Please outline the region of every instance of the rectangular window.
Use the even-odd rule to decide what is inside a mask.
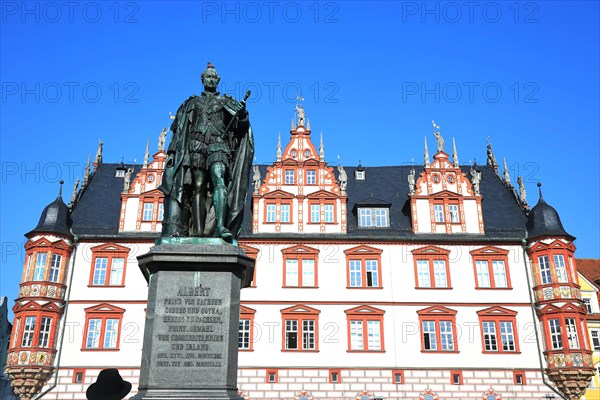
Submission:
[[[375,219],[375,223],[374,225],[378,227],[387,227],[388,225],[388,210],[386,209],[374,209]]]
[[[285,170],[285,184],[294,184],[294,170]]]
[[[440,321],[439,323],[440,329],[441,350],[445,351],[453,351],[454,349],[453,336],[452,325],[451,321]]]
[[[584,298],[582,299],[586,308],[588,313],[592,313],[591,299],[589,298]]]
[[[315,264],[314,260],[303,259],[302,262],[302,286],[311,287],[315,286]]]
[[[364,227],[368,227],[372,226],[371,221],[371,209],[366,209],[362,208],[360,209],[359,210],[359,226]]]
[[[84,381],[85,374],[83,370],[74,370],[73,379],[73,383],[83,383]]]
[[[88,326],[86,342],[86,348],[100,348],[100,339],[101,331],[102,319],[90,319],[88,322]]]
[[[539,269],[540,267],[541,282],[542,284],[546,284],[551,283],[551,276],[550,272],[549,261],[547,256],[540,256],[542,257],[538,257]]]
[[[497,341],[497,337],[495,323],[490,321],[484,321],[483,324],[484,343],[486,351],[498,351]]]
[[[104,339],[104,344],[103,348],[107,349],[108,348],[117,348],[117,341],[118,333],[119,319],[106,319],[106,325]]]
[[[318,204],[312,204],[311,207],[311,221],[312,223],[316,223],[320,222],[320,205]]]
[[[366,286],[371,287],[378,287],[379,285],[378,272],[378,267],[377,260],[366,260]]]
[[[281,222],[284,223],[289,223],[290,221],[290,205],[288,204],[282,204],[281,207]]]
[[[340,371],[338,370],[330,370],[329,377],[330,375],[330,383],[340,383]]]
[[[353,287],[361,287],[362,285],[362,274],[361,261],[359,260],[351,260],[349,261],[350,271],[350,286]]]
[[[60,268],[62,257],[62,256],[57,254],[53,254],[52,256],[49,274],[49,281],[57,283],[59,279]]]
[[[350,321],[350,346],[351,350],[364,350],[363,331],[363,325],[362,321]]]
[[[447,207],[449,207],[449,211],[450,219],[452,223],[460,223],[459,216],[459,212],[458,205],[454,204],[451,204]]]
[[[316,183],[316,171],[314,170],[308,170],[306,173],[306,177],[307,181],[306,184],[311,185],[315,185]]]
[[[437,350],[435,321],[423,321],[422,325],[423,327],[423,341],[425,350]]]
[[[492,261],[492,266],[494,279],[495,287],[499,287],[504,288],[508,287],[507,277],[506,272],[504,261]]]
[[[404,384],[403,373],[402,371],[393,371],[393,383],[396,384]]]
[[[592,342],[592,346],[594,351],[600,351],[600,330],[592,330],[591,333]]]
[[[153,203],[144,203],[143,210],[143,221],[150,221],[152,220],[153,208]]]
[[[298,349],[298,320],[286,320],[285,323],[285,349],[290,349],[294,350]]]
[[[52,319],[49,317],[42,317],[41,320],[40,330],[38,340],[38,346],[42,348],[47,348],[49,344],[49,339]]]
[[[298,286],[299,281],[298,276],[298,260],[296,259],[290,259],[286,260],[286,281],[285,285],[288,286]]]
[[[515,371],[513,372],[514,376],[514,384],[517,385],[524,385],[526,384],[525,373],[524,371]]]
[[[303,349],[304,350],[315,350],[315,320],[302,320],[302,325]]]
[[[417,260],[418,287],[426,288],[431,287],[431,281],[429,271],[429,262],[426,260]]]
[[[559,321],[558,319],[551,319],[550,321],[549,319],[550,336],[552,348],[553,350],[557,349],[561,349],[563,348],[561,331]]]
[[[463,383],[463,381],[462,374],[459,372],[452,371],[452,384],[455,385],[462,385]]]
[[[241,349],[246,349],[244,350],[250,349],[250,330],[251,328],[249,319],[239,319],[239,325],[238,348]]]
[[[276,222],[276,205],[274,204],[268,204],[266,205],[267,213],[266,218],[266,222]]]
[[[500,323],[501,341],[502,341],[503,351],[509,351],[513,352],[516,350],[515,345],[515,340],[513,326],[512,322],[503,321]]]
[[[368,343],[367,341],[368,350],[381,350],[381,342],[380,321],[367,321]]]
[[[21,344],[21,347],[31,347],[33,343],[34,333],[36,322],[36,317],[29,316],[25,318],[25,322],[23,332],[23,336]]]
[[[158,218],[157,216],[158,221],[162,221],[164,216],[164,203],[162,202],[159,203],[158,212]]]
[[[554,255],[554,262],[556,270],[556,275],[559,283],[567,283],[568,281],[567,273],[564,259],[563,255]]]
[[[33,279],[35,281],[40,281],[44,280],[47,257],[47,253],[38,253],[37,255]]]
[[[359,208],[359,227],[389,227],[389,213],[387,208]]]
[[[333,223],[334,221],[334,205],[332,204],[325,204],[325,222],[328,223]]]
[[[278,377],[277,370],[267,370],[267,382],[270,383],[277,383],[278,379]]]
[[[491,287],[491,284],[489,270],[487,261],[476,261],[476,266],[478,283],[478,287],[482,287],[487,288]]]
[[[579,345],[578,334],[577,332],[575,319],[570,318],[566,318],[565,321],[566,330],[568,343],[570,349],[580,349]]]
[[[444,221],[444,214],[443,205],[439,204],[434,205],[435,222],[438,223],[443,223]]]
[[[446,272],[446,265],[444,260],[434,260],[434,269],[435,287],[442,288],[448,287],[447,283]]]
[[[98,257],[95,261],[93,277],[93,285],[105,285],[108,261],[108,258],[102,257]]]
[[[109,285],[121,285],[123,278],[124,258],[112,258],[112,264],[110,270],[110,276]]]

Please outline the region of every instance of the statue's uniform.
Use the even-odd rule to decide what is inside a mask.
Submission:
[[[189,164],[193,169],[209,170],[212,165],[218,162],[223,163],[228,169],[230,163],[231,155],[228,134],[226,131],[226,122],[231,118],[231,114],[227,112],[225,107],[233,105],[228,103],[235,100],[225,96],[211,95],[202,94],[204,95],[193,98],[192,109],[188,115],[190,123],[190,130],[188,146]]]

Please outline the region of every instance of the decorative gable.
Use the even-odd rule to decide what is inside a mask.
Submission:
[[[453,317],[456,315],[457,311],[448,308],[443,306],[433,306],[422,310],[417,311],[418,316],[419,315],[436,316],[446,316]]]
[[[105,303],[102,303],[95,306],[89,307],[84,309],[87,315],[88,314],[92,313],[95,314],[123,314],[125,311],[125,309]]]
[[[414,168],[408,178],[413,233],[472,234],[484,234],[484,229],[481,205],[481,196],[479,192],[479,183],[480,175],[476,176],[477,181],[476,185],[472,185],[467,176],[459,167],[455,145],[452,163],[447,153],[443,151],[444,143],[438,130],[433,133],[438,140],[438,150],[430,164],[427,146],[427,141],[425,141],[425,160],[423,169],[415,183],[415,172]]]
[[[278,233],[338,234],[346,232],[346,197],[337,182],[333,167],[329,167],[324,158],[324,148],[322,140],[318,150],[312,142],[310,125],[305,117],[302,107],[297,105],[298,125],[293,121],[288,144],[282,152],[281,137],[278,141],[276,161],[267,170],[264,180],[256,170],[252,208],[253,234]]]
[[[516,317],[517,313],[518,312],[514,311],[499,306],[496,306],[488,308],[479,311],[476,313],[480,316],[493,317]]]
[[[348,315],[376,315],[380,316],[384,314],[385,312],[386,311],[371,306],[365,305],[360,305],[362,306],[355,307],[351,309],[343,311]]]
[[[282,314],[305,315],[316,315],[320,314],[320,310],[301,304],[299,304],[294,306],[283,309],[281,311]]]

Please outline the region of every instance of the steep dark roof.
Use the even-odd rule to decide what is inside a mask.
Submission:
[[[529,239],[533,239],[543,237],[565,237],[572,240],[576,238],[567,233],[562,224],[559,216],[556,210],[544,201],[540,187],[539,194],[539,200],[535,207],[529,213],[526,225]]]
[[[123,187],[124,178],[120,177],[116,177],[116,169],[122,167],[121,163],[116,164],[100,164],[91,176],[87,186],[81,194],[79,199],[72,213],[73,224],[72,229],[74,234],[79,235],[117,235],[120,215],[121,201],[121,194]],[[141,165],[133,165],[134,169],[133,176],[141,170]]]
[[[60,194],[59,196],[43,210],[38,223],[36,227],[25,235],[26,237],[30,237],[37,233],[54,233],[63,235],[69,237],[73,237],[70,229],[72,223],[69,210],[65,203],[64,203]]]
[[[438,234],[413,234],[412,229],[410,207],[407,201],[409,192],[407,177],[411,169],[421,170],[422,166],[385,166],[368,168],[365,180],[354,180],[354,167],[344,167],[348,176],[347,188],[348,198],[347,234],[286,234],[286,238],[306,239],[311,238],[346,239],[377,238],[383,240],[405,239],[410,240],[455,241],[516,241],[525,238],[526,217],[510,190],[505,186],[491,167],[481,166],[481,178],[482,209],[486,235],[468,234],[442,235]],[[121,164],[101,164],[94,174],[72,213],[73,221],[73,232],[78,235],[115,236],[133,238],[149,238],[157,236],[157,233],[118,233],[118,226],[120,210],[120,195],[123,183],[123,178],[115,178],[115,170]],[[352,211],[358,203],[362,206],[366,204],[384,206],[390,204],[389,209],[391,226],[387,228],[362,228],[358,226],[356,211]],[[251,215],[253,185],[250,183],[245,209],[244,222],[240,236],[244,238],[278,238],[282,235],[268,234],[252,234]],[[267,165],[260,165],[261,176],[266,177]],[[462,171],[468,175],[469,166],[463,166]],[[134,173],[138,173],[142,166],[136,165]]]

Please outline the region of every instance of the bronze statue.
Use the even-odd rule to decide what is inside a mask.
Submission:
[[[235,243],[242,223],[245,199],[254,151],[253,136],[244,102],[249,94],[240,102],[227,95],[221,95],[216,91],[220,78],[213,65],[209,62],[206,70],[200,75],[205,91],[199,96],[192,96],[179,107],[171,127],[173,135],[167,151],[167,158],[162,182],[159,188],[165,195],[165,201],[162,237],[218,237],[230,243]]]

